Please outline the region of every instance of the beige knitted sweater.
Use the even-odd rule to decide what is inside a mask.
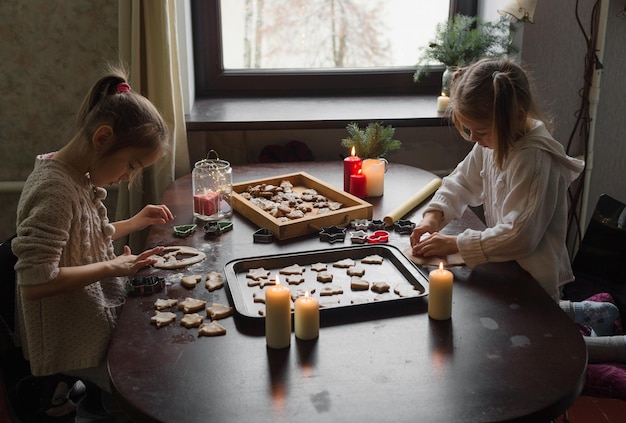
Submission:
[[[34,375],[38,376],[97,366],[104,360],[112,331],[125,296],[124,286],[122,278],[103,280],[69,293],[37,300],[22,299],[20,286],[48,283],[57,276],[60,267],[74,266],[114,259],[112,239],[114,228],[108,221],[106,209],[102,202],[106,195],[106,190],[92,186],[87,175],[81,174],[67,164],[53,159],[53,154],[37,156],[34,170],[26,181],[18,206],[17,217],[17,236],[12,243],[13,252],[18,258],[16,266],[18,288],[16,297],[18,314],[18,336]]]

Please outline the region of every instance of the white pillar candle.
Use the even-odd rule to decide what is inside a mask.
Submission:
[[[308,290],[304,296],[297,298],[295,302],[294,319],[295,335],[298,339],[305,340],[311,340],[317,338],[319,335],[320,320],[319,315],[319,305],[317,300],[309,295]]]
[[[428,313],[431,318],[437,320],[446,320],[451,318],[452,304],[453,273],[443,268],[443,263],[440,263],[439,268],[430,272],[429,277],[429,286]]]
[[[366,193],[367,197],[379,197],[383,195],[384,189],[385,161],[377,159],[367,159],[362,162],[362,172],[365,176]]]
[[[442,95],[438,97],[437,102],[437,111],[440,112],[445,112],[450,102],[450,98],[443,93],[442,94]]]
[[[265,305],[266,309],[265,322],[266,342],[268,347],[278,349],[290,346],[291,332],[291,305],[290,290],[286,287],[281,285],[276,276],[276,284],[266,289],[265,297]]]

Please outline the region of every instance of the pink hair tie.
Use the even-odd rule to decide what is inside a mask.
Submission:
[[[121,93],[130,92],[131,90],[131,88],[129,84],[125,82],[121,82],[123,83],[119,83],[116,88],[116,93]]]

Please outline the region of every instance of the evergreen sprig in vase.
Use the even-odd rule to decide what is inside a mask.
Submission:
[[[394,138],[395,129],[391,126],[383,126],[383,124],[378,122],[369,123],[364,129],[361,129],[358,124],[353,122],[347,125],[348,136],[341,141],[342,146],[350,149],[354,146],[356,155],[362,159],[366,159],[370,158],[374,159],[383,158],[390,151],[395,150],[400,148],[401,142]]]

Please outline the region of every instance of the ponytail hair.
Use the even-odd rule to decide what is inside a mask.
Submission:
[[[76,118],[76,130],[89,143],[97,129],[102,125],[109,125],[113,130],[114,140],[106,145],[105,150],[101,151],[104,157],[124,148],[131,147],[146,149],[153,151],[160,151],[164,154],[169,148],[169,138],[167,126],[155,106],[146,98],[131,89],[125,71],[119,67],[109,67],[107,74],[95,83],[83,101]]]
[[[467,67],[460,69],[454,74],[451,85],[451,98],[449,113],[453,123],[462,135],[466,134],[459,120],[460,117],[477,122],[488,122],[491,126],[491,130],[496,146],[494,153],[496,165],[502,169],[511,150],[514,146],[515,141],[524,136],[527,129],[527,123],[529,119],[539,120],[548,126],[547,120],[540,112],[533,97],[533,89],[532,85],[523,69],[512,60],[505,58],[485,58]]]

